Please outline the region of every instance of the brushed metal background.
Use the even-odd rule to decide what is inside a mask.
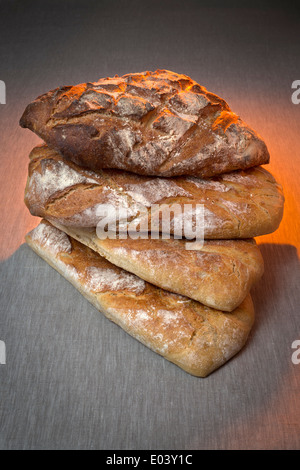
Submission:
[[[296,449],[300,447],[300,366],[292,363],[292,342],[300,338],[299,295],[299,214],[300,106],[291,103],[292,82],[300,78],[299,16],[296,10],[278,3],[250,2],[247,8],[238,2],[196,1],[102,1],[86,0],[0,1],[0,77],[7,85],[7,105],[0,105],[1,224],[0,233],[0,339],[6,342],[7,365],[0,365],[0,447],[4,449]],[[239,114],[263,136],[271,152],[271,163],[268,168],[283,185],[286,198],[285,215],[279,231],[258,239],[265,261],[265,276],[252,292],[258,318],[247,345],[241,353],[206,379],[194,378],[150,351],[100,315],[78,292],[24,245],[24,234],[38,223],[23,205],[29,150],[40,141],[35,135],[18,127],[18,121],[26,104],[42,93],[57,86],[95,80],[101,77],[156,68],[165,68],[187,74],[227,100],[234,111]]]

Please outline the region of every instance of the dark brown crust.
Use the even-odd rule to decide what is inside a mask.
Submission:
[[[28,128],[45,140],[48,145],[60,152],[63,156],[79,165],[95,170],[106,168],[120,169],[143,175],[157,175],[167,177],[182,175],[200,176],[205,178],[230,171],[249,168],[269,162],[269,154],[266,146],[259,136],[231,111],[227,103],[222,99],[208,91],[186,76],[163,70],[154,72],[146,72],[102,79],[95,83],[88,83],[75,86],[58,88],[43,95],[28,105],[20,121],[22,127]]]

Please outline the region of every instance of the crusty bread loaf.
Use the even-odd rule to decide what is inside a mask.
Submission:
[[[137,173],[141,175],[155,175],[167,177],[182,175],[200,176],[204,178],[238,169],[245,169],[269,162],[269,155],[266,145],[257,134],[232,112],[226,102],[186,76],[163,70],[154,72],[133,73],[118,77],[101,79],[97,82],[59,88],[44,94],[28,105],[20,121],[21,126],[32,130],[66,158],[78,164],[94,170],[105,168],[115,168]]]
[[[195,301],[164,291],[113,265],[93,251],[73,239],[43,220],[40,225],[25,237],[31,248],[74,285],[95,307],[120,326],[128,333],[156,352],[191,374],[202,377],[206,376],[226,362],[242,348],[246,341],[254,320],[253,304],[249,295],[233,313],[225,313],[206,307]]]
[[[258,167],[244,171],[233,172],[205,180],[192,177],[178,177],[172,179],[140,176],[115,170],[101,170],[94,172],[82,168],[64,159],[55,151],[43,146],[34,148],[30,155],[29,176],[26,188],[25,201],[32,214],[71,227],[95,227],[100,218],[95,215],[100,204],[111,204],[127,210],[130,221],[142,223],[144,216],[149,224],[149,228],[155,217],[152,204],[165,204],[165,213],[173,203],[180,205],[191,204],[194,209],[197,204],[204,204],[204,235],[206,239],[219,239],[250,238],[269,233],[277,229],[282,218],[284,200],[281,187],[265,169]],[[171,212],[171,233],[177,236],[176,216]],[[161,232],[161,219],[157,219],[160,225],[151,227]],[[145,216],[140,215],[145,206],[147,210]]]
[[[108,239],[102,240],[98,238],[95,229],[65,227],[54,223],[55,226],[77,240],[95,251],[112,263],[163,289],[186,296],[212,308],[230,312],[240,305],[247,295],[255,282],[262,276],[264,265],[260,251],[254,240],[227,240],[205,241],[203,246],[200,250],[194,251],[186,250],[184,240],[126,239]]]

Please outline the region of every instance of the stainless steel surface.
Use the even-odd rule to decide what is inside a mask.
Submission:
[[[91,1],[0,1],[0,79],[5,81],[7,89],[7,105],[0,105],[0,139],[1,189],[0,340],[5,341],[7,352],[7,365],[0,365],[0,447],[4,449],[253,449],[296,449],[300,447],[300,364],[292,363],[292,343],[300,337],[299,304],[299,208],[298,197],[300,106],[292,103],[292,81],[299,79],[299,18],[296,12],[276,5],[269,9],[263,1],[252,7],[219,7],[217,2],[176,1],[126,2]],[[271,154],[271,163],[268,168],[283,185],[286,198],[285,215],[279,231],[258,239],[265,261],[265,276],[252,292],[257,318],[250,339],[241,353],[206,379],[194,378],[150,351],[103,317],[66,281],[24,245],[24,234],[37,223],[24,206],[23,199],[29,151],[40,140],[31,133],[18,127],[18,120],[26,104],[40,94],[59,85],[95,80],[99,77],[156,68],[166,68],[187,74],[227,100],[234,111],[238,113],[264,137]]]

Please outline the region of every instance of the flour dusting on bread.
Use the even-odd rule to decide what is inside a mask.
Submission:
[[[116,271],[112,269],[104,269],[92,266],[88,267],[85,273],[87,280],[88,286],[92,291],[96,292],[113,291],[117,291],[128,290],[137,294],[141,294],[144,290],[146,285],[144,281],[136,276],[127,272],[122,270]]]
[[[119,78],[112,91],[112,78],[105,78],[93,83],[89,82],[66,88],[62,87],[47,93],[28,105],[20,121],[21,127],[26,127],[37,133],[44,141],[57,150],[66,158],[81,166],[96,170],[104,168],[114,168],[140,174],[167,177],[186,175],[207,177],[238,169],[244,169],[269,162],[269,153],[263,140],[237,116],[223,99],[212,93],[187,76],[164,70],[152,72],[131,73]]]
[[[97,180],[83,175],[69,166],[69,165],[59,160],[48,160],[48,159],[41,162],[41,172],[35,171],[32,175],[29,181],[28,192],[34,192],[39,195],[41,202],[47,202],[48,198],[61,191],[79,184],[81,183],[98,184]]]
[[[130,196],[136,201],[148,207],[155,203],[167,198],[183,196],[184,197],[192,197],[192,195],[188,192],[176,184],[174,181],[160,178],[156,178],[139,184],[126,184],[125,188]]]
[[[68,235],[49,224],[41,223],[31,232],[31,236],[32,240],[36,241],[49,250],[52,254],[56,255],[60,253],[71,253],[72,249],[72,246]]]

